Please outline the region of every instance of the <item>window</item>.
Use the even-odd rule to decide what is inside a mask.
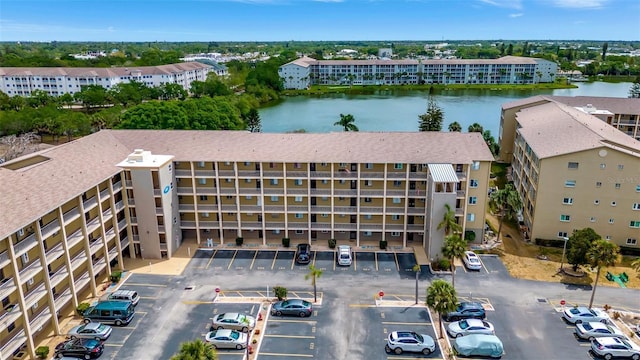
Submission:
[[[277,202],[279,201],[279,197],[277,196],[271,196],[271,198],[270,198],[272,202]]]
[[[229,200],[232,200],[233,198],[233,196],[232,195],[228,195],[225,197]]]
[[[630,221],[630,225],[629,226],[633,228],[640,228],[640,221]]]
[[[344,179],[340,180],[340,184],[345,184],[346,182],[346,180],[342,180]]]
[[[372,202],[372,198],[368,197],[365,197],[364,200],[365,203],[370,203]]]
[[[478,161],[474,161],[472,164],[472,170],[479,170],[480,166],[480,162]]]
[[[590,222],[596,222],[596,217],[590,217]]]
[[[560,217],[560,221],[567,222],[571,221],[570,220],[570,215],[564,215],[563,213]]]
[[[568,168],[571,169],[578,169],[579,165],[579,163],[577,162],[568,162]]]
[[[271,179],[270,182],[271,185],[278,185],[278,179]]]
[[[611,240],[611,236],[610,235],[606,235],[608,236],[605,236],[605,240],[610,241]]]
[[[203,217],[208,218],[209,217],[209,213],[208,212],[204,212],[202,215]]]
[[[596,187],[599,188],[602,186],[602,182],[596,182]]]
[[[470,205],[474,205],[477,204],[477,197],[475,196],[471,196],[473,197],[469,197],[468,202]]]
[[[399,237],[400,236],[400,232],[393,232],[392,231],[391,236],[395,237]]]
[[[301,169],[301,167],[302,167],[300,163],[294,163],[294,168],[297,169]]]
[[[205,164],[203,161],[199,161],[197,164],[199,168],[204,168]]]
[[[401,163],[395,163],[394,165],[394,169],[403,169],[403,164]]]
[[[271,162],[269,164],[269,168],[275,168],[275,163]]]
[[[633,210],[640,210],[640,203],[634,203],[632,207]]]
[[[618,164],[617,167],[619,171],[622,171],[624,169],[624,165],[622,164]]]
[[[600,169],[605,169],[606,168],[606,164],[602,163],[600,165]]]
[[[610,223],[608,224],[614,224],[615,221],[614,218],[610,218],[608,222]]]
[[[295,233],[298,234],[304,234],[304,230],[296,230]]]
[[[297,202],[302,202],[303,198],[302,200],[302,196],[295,196],[294,201]]]
[[[637,239],[633,238],[629,238],[626,240],[626,244],[629,245],[636,245],[637,243]]]
[[[619,183],[615,183],[615,189],[620,189],[621,188],[621,184]]]
[[[227,183],[231,183],[232,181],[232,179],[228,178],[226,178],[225,181]]]
[[[34,279],[32,278],[30,278],[27,282],[28,285],[30,286],[34,284]]]
[[[400,204],[401,202],[401,198],[394,197],[392,200],[393,203],[396,204]]]
[[[616,201],[612,201],[611,204],[611,206],[616,207],[614,206],[618,206],[617,205]]]
[[[327,167],[328,164],[325,162],[324,162],[320,164],[322,167]]]
[[[321,217],[325,217],[324,218],[328,217],[328,214],[324,213],[325,214],[321,214]]]
[[[322,196],[321,199],[323,201],[328,201],[328,196]]]
[[[304,185],[303,184],[303,180],[301,179],[296,179],[295,181],[295,185],[300,186]]]
[[[636,188],[636,192],[640,192],[640,185],[637,185]]]
[[[246,196],[245,199],[247,200],[251,200],[252,198],[252,196],[248,195],[250,196]]]
[[[467,220],[471,222],[475,221],[475,214],[473,213],[468,213],[467,216]]]
[[[23,265],[28,263],[29,261],[29,257],[28,253],[24,253],[22,256],[22,259]]]
[[[365,180],[364,183],[365,181],[365,186],[371,187],[373,185],[373,181],[371,180]]]
[[[327,179],[323,179],[322,182],[322,184],[328,184],[328,180]]]
[[[402,185],[402,181],[396,180],[393,181],[393,186],[396,187],[400,187]]]
[[[576,183],[576,181],[574,180],[566,180],[565,183],[565,187],[575,187]]]
[[[280,232],[280,230],[279,229],[275,229],[274,231],[273,229],[273,234],[279,234]]]
[[[19,237],[20,236],[23,236],[24,234],[24,229],[19,229],[17,233]]]
[[[365,166],[366,169],[373,169],[373,164],[371,163],[366,163]]]
[[[295,215],[296,216],[294,217],[299,219],[303,218],[303,214],[301,213],[296,213]]]
[[[244,162],[244,166],[246,167],[250,166],[250,162]]]
[[[597,205],[599,205],[600,201],[596,199],[595,201],[594,199],[594,204]]]
[[[364,217],[365,219],[370,220],[372,219],[372,215],[370,214],[365,214]]]
[[[252,180],[247,178],[246,180],[245,178],[245,183],[251,183]]]
[[[560,231],[559,233],[558,231],[557,237],[560,238],[566,238],[568,234],[566,233],[568,232],[564,232]]]
[[[396,215],[398,214],[394,215],[391,216],[392,220],[400,220],[400,215]]]
[[[206,184],[206,179],[204,178],[199,178],[198,180],[199,184],[204,185]]]
[[[470,185],[468,185],[472,188],[477,188],[478,186],[478,180],[474,179],[471,179],[470,181]]]
[[[372,232],[370,231],[365,231],[364,234],[364,236],[372,236]]]
[[[567,204],[570,205],[573,203],[573,199],[571,198],[563,198],[563,204]]]

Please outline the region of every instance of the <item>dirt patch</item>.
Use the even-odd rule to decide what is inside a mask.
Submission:
[[[502,243],[491,252],[499,255],[511,275],[517,278],[542,281],[581,285],[592,285],[595,279],[596,271],[589,268],[581,268],[587,275],[580,277],[572,276],[558,272],[562,259],[562,249],[542,247],[524,241],[518,230],[504,222],[501,237]],[[640,274],[629,266],[630,259],[625,257],[616,267],[602,268],[597,286],[604,286],[621,287],[616,283],[606,279],[607,271],[615,275],[626,273],[629,279],[625,287],[640,289]],[[498,219],[494,216],[487,213],[487,219],[493,228],[498,229]],[[564,267],[570,269],[571,265],[567,264],[565,257]],[[543,255],[547,260],[538,259]]]

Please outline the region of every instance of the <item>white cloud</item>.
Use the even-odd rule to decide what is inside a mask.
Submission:
[[[552,5],[557,7],[568,8],[576,8],[595,9],[602,8],[607,4],[608,0],[552,0]]]
[[[523,13],[512,13],[514,14],[509,14],[509,17],[512,18],[516,18],[520,17],[524,15]]]
[[[521,0],[477,0],[482,3],[494,6],[503,8],[522,9],[522,5]]]

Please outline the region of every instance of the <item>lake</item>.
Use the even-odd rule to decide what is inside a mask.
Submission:
[[[320,96],[302,96],[288,97],[276,105],[260,109],[260,114],[263,132],[288,132],[299,129],[304,129],[308,132],[320,132],[343,131],[340,127],[332,125],[340,119],[340,114],[352,114],[360,131],[418,131],[418,116],[426,112],[428,97],[428,92],[394,90],[393,92],[381,92],[371,95],[357,95],[335,94]],[[496,137],[498,136],[501,108],[502,104],[518,99],[539,95],[627,97],[632,83],[615,83],[593,82],[591,83],[578,83],[578,88],[568,89],[527,91],[495,90],[449,90],[435,95],[435,99],[444,112],[443,130],[446,130],[449,123],[456,121],[460,123],[464,132],[473,122],[478,122]]]

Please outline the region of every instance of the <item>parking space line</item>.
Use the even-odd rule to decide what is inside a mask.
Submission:
[[[395,252],[393,253],[394,255],[396,266],[398,272],[399,270],[399,264],[397,256],[397,253]]]
[[[312,263],[314,267],[315,267],[315,266],[317,251],[314,251],[313,261]]]
[[[402,325],[419,326],[423,326],[421,325],[428,326],[432,324],[429,322],[381,322],[382,324],[389,325]]]
[[[254,255],[253,259],[250,266],[250,270],[252,270],[255,262],[255,260],[259,251],[256,251]]]
[[[239,250],[235,250],[235,251],[229,264],[227,270],[229,270],[233,263],[235,259],[236,255],[238,251]]]
[[[354,271],[357,271],[357,252],[354,252],[353,261],[354,267]]]
[[[219,249],[215,249],[206,266],[205,265],[205,269],[208,269],[216,254],[218,250]]]
[[[377,273],[379,269],[378,266],[378,261],[377,256],[378,252],[376,252],[378,251],[374,252],[374,257],[375,263],[376,271]]]
[[[391,356],[387,356],[387,360],[414,360],[417,358],[403,357]],[[441,358],[433,358],[430,360],[444,360]],[[473,358],[470,359],[473,360]],[[386,338],[385,339],[386,341]]]
[[[278,252],[278,250],[276,250],[272,263],[271,269],[272,271],[275,265],[275,262],[277,258]]]
[[[292,270],[294,269],[295,263],[296,255],[294,252],[294,257],[292,258],[291,269]]]
[[[315,336],[297,335],[289,335],[271,334],[265,334],[264,337],[284,338],[306,339],[315,339]]]
[[[485,266],[483,261],[481,259],[480,261],[482,266],[487,273],[490,273],[486,267]]]
[[[138,298],[142,299],[151,300],[156,300],[160,297],[154,297],[141,296]]]
[[[294,323],[317,323],[317,321],[315,320],[292,320],[282,319],[278,319],[271,317],[269,320],[269,322],[275,322]]]
[[[297,354],[277,353],[268,353],[260,352],[259,355],[262,356],[270,356],[289,357],[303,357],[312,358],[313,356],[314,355],[301,354]]]
[[[114,347],[120,347],[124,346],[124,343],[109,343],[103,342],[104,347],[105,346]]]
[[[135,283],[126,283],[127,286],[139,286],[156,287],[167,287],[167,285],[159,284],[153,284]]]

